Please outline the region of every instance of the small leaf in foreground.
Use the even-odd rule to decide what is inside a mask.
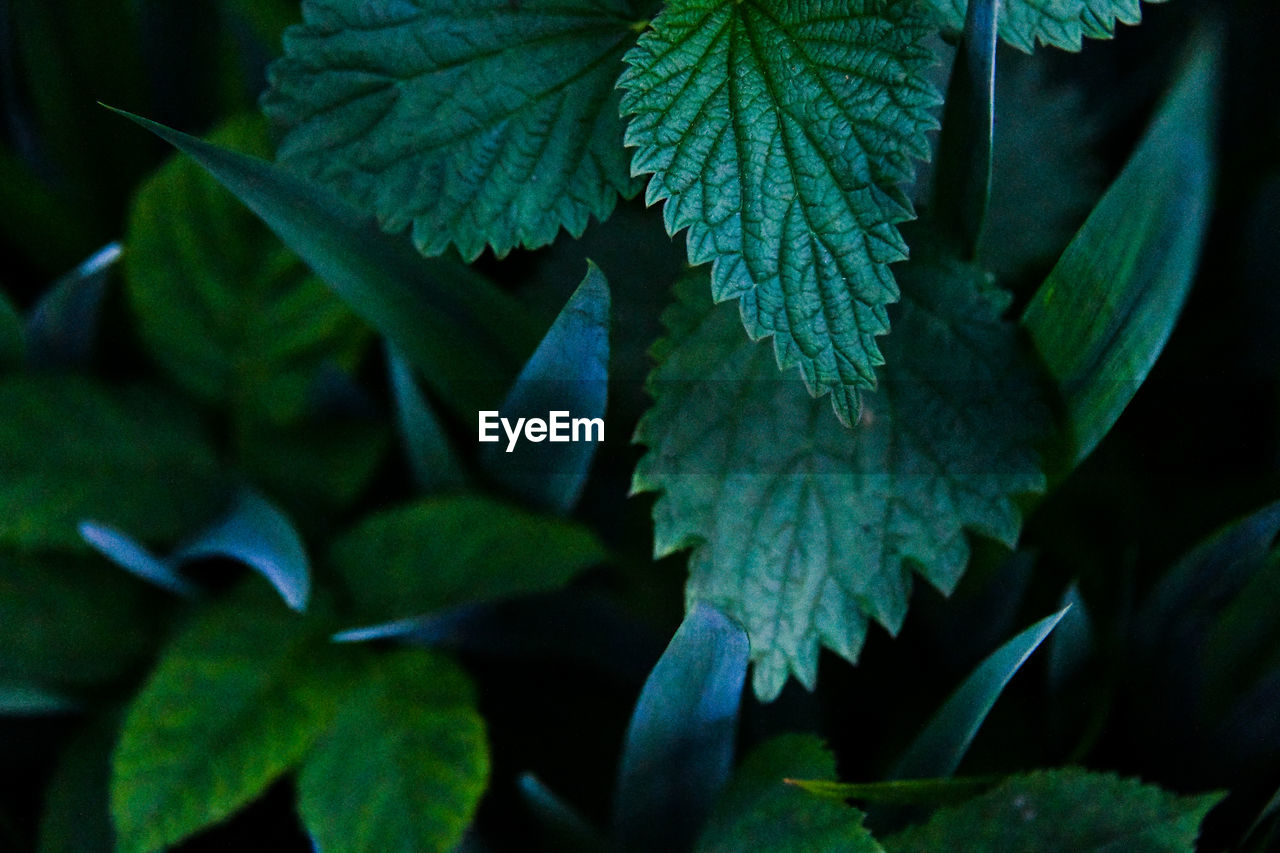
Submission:
[[[79,376],[43,375],[0,378],[0,544],[24,549],[45,548],[85,550],[77,528],[81,519],[94,518],[129,531],[144,541],[172,541],[210,517],[226,498],[223,476],[202,428],[189,413],[165,396],[139,388],[111,389]]]
[[[1062,769],[1012,776],[996,789],[963,805],[941,809],[924,825],[911,828],[883,841],[887,853],[938,853],[960,849],[970,853],[1193,853],[1202,819],[1223,798],[1218,794],[1179,796],[1140,782],[1077,769]]]
[[[517,378],[499,409],[492,414],[516,423],[516,419],[563,414],[567,441],[554,443],[549,439],[539,443],[526,442],[513,447],[494,422],[495,443],[487,443],[481,448],[480,461],[491,476],[534,505],[564,515],[573,509],[581,495],[599,442],[603,439],[608,390],[610,311],[611,301],[608,283],[596,264],[588,262],[588,271]],[[577,432],[584,421],[584,435]]]
[[[915,570],[944,593],[956,585],[969,559],[966,528],[1014,545],[1022,522],[1013,496],[1043,488],[1035,446],[1047,428],[1038,382],[1012,325],[998,319],[1008,299],[970,266],[930,255],[923,240],[901,272],[904,301],[885,352],[894,354],[884,372],[881,391],[867,399],[862,420],[852,432],[839,425],[795,378],[778,374],[769,351],[742,338],[732,306],[711,307],[697,278],[681,281],[677,304],[664,316],[671,334],[655,350],[660,362],[648,382],[656,403],[640,422],[635,439],[651,448],[636,467],[633,491],[663,491],[654,508],[656,556],[693,546],[687,600],[708,600],[748,628],[757,696],[776,697],[790,673],[811,688],[816,682],[819,647],[826,646],[852,662],[857,659],[870,619],[896,633],[905,618]]]
[[[606,553],[592,532],[574,522],[540,515],[484,497],[469,495],[432,498],[372,515],[335,541],[330,558],[352,596],[358,617],[367,622],[384,621],[422,614],[454,605],[557,588],[582,571],[604,559]]]
[[[982,724],[1007,684],[1031,655],[1066,614],[1065,609],[1034,624],[1004,644],[979,665],[948,699],[895,766],[891,777],[902,779],[952,776],[955,772]]]
[[[615,799],[615,842],[621,850],[636,851],[688,849],[728,779],[732,765],[740,704],[748,660],[748,640],[742,628],[713,607],[699,602],[691,609],[646,681],[638,700],[625,737]]]
[[[406,850],[445,853],[455,848],[469,825],[488,780],[489,758],[483,720],[475,706],[474,691],[464,672],[445,655],[416,650],[396,652],[372,663],[364,681],[344,703],[328,734],[309,754],[298,775],[298,811],[305,827],[323,853]]]
[[[1108,432],[1141,385],[1167,341],[1193,281],[1207,225],[1215,165],[1213,139],[1217,42],[1201,33],[1178,80],[1128,164],[1092,212],[1029,305],[1022,319],[1047,367],[1061,389],[1071,430],[1068,467],[1081,462]]]
[[[799,777],[834,781],[836,776],[835,758],[816,737],[805,735],[783,735],[760,746],[743,762],[715,809],[697,844],[697,853],[735,853],[746,850],[767,850],[779,853],[805,853],[809,851],[841,851],[845,853],[880,853],[881,847],[862,825],[863,813],[836,801],[814,796],[784,781],[788,778]]]
[[[914,15],[911,0],[809,0],[788,4],[725,0],[671,0],[626,58],[622,110],[631,117],[626,134],[635,173],[651,173],[647,202],[665,201],[664,217],[670,234],[687,227],[690,263],[711,262],[714,301],[737,300],[750,338],[772,337],[778,364],[785,369],[797,366],[813,395],[832,393],[832,403],[843,422],[857,421],[860,390],[875,387],[875,367],[884,362],[875,339],[890,328],[886,307],[899,293],[888,264],[905,259],[908,250],[895,225],[913,217],[909,202],[897,186],[913,176],[912,160],[930,156],[925,133],[937,125],[930,111],[939,101],[924,73],[933,58],[922,42],[929,27]]]
[[[628,173],[615,83],[621,58],[634,41],[642,15],[629,0],[434,0],[350,2],[307,0],[302,5],[304,24],[285,33],[285,57],[269,69],[271,87],[263,102],[268,115],[288,129],[279,152],[281,161],[337,188],[375,213],[386,230],[398,233],[411,224],[414,241],[426,255],[441,254],[451,242],[471,261],[489,244],[500,257],[516,246],[532,248],[550,243],[561,227],[579,237],[591,216],[606,218],[620,195],[633,196],[640,186]]]
[[[204,611],[164,652],[159,664],[129,708],[113,761],[111,792],[112,813],[122,852],[142,853],[173,844],[229,816],[263,792],[271,782],[292,768],[329,726],[352,678],[342,650],[325,642],[327,625],[321,620],[296,616],[282,608],[259,587],[247,587]]]

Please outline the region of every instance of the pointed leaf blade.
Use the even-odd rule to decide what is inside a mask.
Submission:
[[[899,761],[891,774],[896,779],[948,777],[954,774],[978,730],[1003,690],[1022,665],[1050,633],[1066,613],[1065,609],[1034,624],[1009,641],[980,664],[949,698]]]
[[[125,533],[111,526],[88,520],[80,523],[78,528],[81,536],[92,548],[124,570],[146,581],[175,594],[190,598],[198,593],[196,587],[181,577],[174,562],[157,557]]]
[[[599,441],[603,440],[605,411],[607,406],[610,314],[610,290],[599,268],[589,263],[588,271],[519,375],[497,413],[514,424],[520,417],[546,419],[550,430],[544,443],[523,442],[513,447],[495,427],[496,440],[482,448],[480,459],[489,474],[531,504],[564,515],[572,510],[582,493]],[[563,416],[564,432],[558,438],[551,417],[556,414]]]
[[[898,185],[913,176],[912,158],[928,159],[926,131],[936,126],[929,109],[939,101],[923,71],[933,59],[921,43],[929,29],[907,0],[845,0],[777,5],[753,0],[673,0],[627,55],[622,109],[630,118],[625,141],[634,148],[632,172],[651,173],[647,201],[665,200],[664,216],[670,234],[687,227],[690,263],[712,262],[712,292],[716,301],[737,300],[750,338],[771,337],[779,366],[798,367],[813,395],[832,394],[832,406],[847,425],[857,421],[860,391],[875,386],[875,367],[884,362],[875,338],[889,330],[886,306],[899,295],[889,264],[906,258],[906,247],[895,225],[914,216]]]
[[[1071,431],[1068,464],[1074,466],[1088,456],[1119,417],[1143,381],[1167,341],[1194,278],[1208,220],[1214,174],[1213,111],[1217,50],[1202,32],[1180,76],[1133,156],[1079,231],[1024,313],[1023,320],[1064,398]]]
[[[420,390],[410,365],[389,343],[387,349],[388,369],[400,435],[416,485],[422,493],[441,492],[459,488],[466,484],[466,477],[446,434],[429,402]]]
[[[700,603],[693,606],[645,683],[625,735],[616,793],[614,823],[615,841],[622,850],[684,849],[693,840],[730,774],[740,701],[747,668],[748,640],[742,628],[712,606]]]

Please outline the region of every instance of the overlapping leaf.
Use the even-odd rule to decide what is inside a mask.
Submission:
[[[622,55],[634,40],[640,15],[629,0],[468,0],[459,3],[446,0],[309,0],[303,3],[304,25],[287,31],[284,58],[271,68],[271,89],[263,103],[269,115],[291,129],[278,152],[281,160],[335,186],[374,211],[386,229],[399,232],[411,223],[415,242],[426,254],[438,254],[453,242],[467,259],[476,257],[488,243],[500,255],[517,246],[536,247],[550,242],[562,226],[579,236],[590,216],[607,217],[620,193],[629,196],[639,190],[628,171],[614,85]]]
[[[743,322],[753,340],[772,335],[779,365],[797,366],[815,395],[831,391],[836,412],[848,423],[857,419],[859,390],[875,386],[874,368],[883,361],[875,339],[890,325],[886,307],[899,293],[889,267],[908,253],[895,225],[912,217],[911,206],[897,186],[913,176],[912,160],[929,156],[925,133],[936,125],[929,111],[938,98],[923,74],[932,57],[920,43],[927,31],[906,0],[806,0],[791,4],[722,0],[673,0],[627,56],[622,110],[632,116],[625,141],[635,148],[632,171],[651,173],[648,201],[664,200],[668,231],[687,228],[690,262],[711,262],[714,300],[740,299]]]
[[[1109,38],[1114,35],[1117,23],[1136,24],[1141,21],[1142,12],[1140,0],[1004,0],[1000,10],[1000,35],[1008,43],[1029,53],[1039,44],[1075,51],[1081,50],[1083,37]],[[964,23],[966,0],[927,0],[946,24],[958,30]]]
[[[777,374],[767,349],[742,339],[732,308],[712,308],[695,280],[681,282],[679,303],[667,314],[670,338],[657,348],[661,362],[649,380],[656,403],[638,427],[637,440],[651,448],[635,470],[634,491],[664,491],[654,508],[656,555],[695,545],[686,598],[711,601],[749,629],[756,694],[771,699],[791,672],[812,687],[820,645],[856,660],[870,619],[896,632],[906,614],[913,567],[940,590],[951,590],[969,559],[965,528],[1013,544],[1021,523],[1012,496],[1044,487],[1034,446],[1045,420],[1038,385],[1012,326],[998,320],[1005,300],[972,268],[937,259],[914,261],[902,269],[904,297],[880,394],[867,402],[861,421],[851,433],[808,396],[798,380]]]

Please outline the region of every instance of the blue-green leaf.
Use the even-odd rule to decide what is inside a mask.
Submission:
[[[42,367],[79,367],[88,362],[95,339],[101,307],[112,270],[120,258],[123,251],[118,243],[111,243],[92,255],[75,269],[56,281],[30,311],[26,324],[27,359],[34,365]]]
[[[426,651],[402,651],[389,655],[372,667],[341,709],[327,735],[312,749],[300,771],[298,781],[298,812],[317,849],[329,853],[372,853],[376,851],[452,851],[463,837],[486,786],[490,766],[483,720],[475,706],[474,691],[464,672],[446,656]]]
[[[1062,690],[1083,665],[1094,649],[1094,631],[1092,619],[1077,584],[1073,582],[1064,592],[1060,604],[1066,612],[1049,642],[1047,676],[1050,693],[1061,695]]]
[[[929,29],[914,13],[912,0],[806,0],[788,5],[749,0],[671,0],[629,54],[620,85],[625,91],[621,109],[631,117],[625,140],[635,149],[632,171],[651,174],[647,201],[665,200],[664,218],[670,233],[687,228],[690,263],[712,262],[712,292],[716,301],[739,300],[742,319],[752,340],[771,336],[779,366],[797,367],[814,396],[830,392],[836,412],[847,425],[857,421],[860,391],[875,386],[875,367],[884,362],[875,338],[889,330],[887,307],[899,294],[888,264],[905,259],[908,250],[895,225],[914,216],[899,186],[913,176],[912,158],[928,159],[927,131],[937,125],[930,111],[939,99],[924,73],[933,58],[922,42]]]
[[[113,527],[90,520],[80,522],[78,529],[81,537],[95,550],[124,570],[144,580],[179,596],[190,597],[197,595],[198,589],[179,574],[179,564],[156,556],[127,534]]]
[[[977,732],[1003,690],[1022,665],[1065,615],[1065,609],[1036,623],[1009,641],[980,664],[948,699],[898,762],[890,776],[897,779],[948,777],[954,774]]]
[[[525,366],[499,409],[491,413],[495,419],[493,434],[495,443],[483,445],[480,459],[489,474],[531,504],[564,515],[573,509],[581,494],[599,441],[603,440],[608,387],[610,300],[609,286],[599,268],[589,262],[588,271]],[[498,415],[514,424],[523,418],[540,418],[553,425],[551,413],[563,414],[564,429],[558,443],[554,428],[539,444],[526,440],[514,445],[495,422]],[[582,421],[587,422],[581,434],[578,429]]]
[[[43,716],[53,714],[63,714],[77,710],[77,704],[67,697],[44,688],[22,685],[10,685],[0,684],[0,717],[11,716]]]
[[[1039,44],[1074,51],[1081,50],[1083,37],[1110,38],[1115,32],[1117,22],[1132,25],[1140,22],[1142,13],[1140,0],[1000,0],[999,33],[1006,42],[1028,53]],[[965,20],[966,0],[927,0],[944,25],[958,30]]]
[[[388,372],[393,395],[401,440],[417,487],[424,493],[449,491],[465,486],[467,478],[458,461],[456,453],[435,412],[419,388],[410,364],[389,344],[387,350]]]
[[[500,257],[515,246],[536,247],[551,242],[561,227],[579,237],[591,216],[603,219],[611,212],[620,193],[629,197],[640,189],[628,172],[615,86],[619,62],[644,22],[631,0],[376,0],[359,4],[329,0],[307,0],[302,5],[305,23],[286,32],[285,57],[270,68],[271,89],[263,100],[268,115],[288,129],[280,150],[281,161],[336,187],[375,213],[387,231],[398,232],[411,225],[414,241],[425,254],[440,254],[451,242],[470,260],[489,244]]]
[[[698,840],[697,853],[736,853],[748,850],[767,850],[773,853],[808,853],[812,851],[840,851],[844,853],[882,853],[880,846],[862,824],[863,813],[845,804],[809,794],[785,780],[798,777],[834,781],[836,777],[835,757],[813,735],[783,735],[758,747],[740,766]]]
[[[743,628],[707,603],[695,603],[644,685],[625,737],[615,800],[615,841],[621,850],[685,850],[697,834],[729,776],[732,765],[739,708],[748,660],[748,640]]]
[[[497,389],[515,373],[520,360],[532,350],[536,334],[527,316],[514,302],[482,277],[451,261],[423,259],[405,243],[381,232],[375,223],[332,192],[278,165],[216,146],[142,118],[122,113],[194,158],[254,212],[360,316],[395,345],[450,406],[467,418],[497,398]]]
[[[1208,220],[1214,173],[1213,137],[1217,47],[1214,39],[1201,34],[1178,80],[1131,159],[1086,221],[1029,305],[1022,319],[1063,395],[1070,431],[1067,464],[1076,465],[1095,448],[1137,391],[1164,346],[1191,286]]]

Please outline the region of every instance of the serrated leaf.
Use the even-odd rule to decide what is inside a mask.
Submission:
[[[628,172],[615,87],[618,63],[644,22],[631,0],[540,0],[386,1],[359,3],[309,0],[303,4],[304,25],[286,31],[284,58],[271,66],[264,108],[274,120],[290,129],[280,146],[280,160],[333,186],[375,212],[385,229],[396,233],[411,225],[414,241],[426,255],[440,254],[452,242],[469,261],[490,244],[499,257],[517,245],[532,248],[550,243],[562,226],[578,237],[592,215],[603,220],[612,210],[620,193],[631,197],[639,188]]]
[[[499,415],[514,424],[523,418],[549,419],[554,411],[563,416],[565,442],[553,442],[554,433],[539,443],[528,441],[513,445],[495,423],[494,442],[482,446],[479,461],[489,474],[531,504],[563,515],[571,511],[581,496],[598,443],[602,441],[607,402],[610,343],[611,298],[608,283],[596,264],[588,262],[588,271],[517,378],[498,410],[490,413],[495,420]],[[588,420],[584,435],[579,435],[576,421]],[[598,432],[589,422],[599,422]]]
[[[209,402],[233,405],[241,416],[249,414],[278,423],[296,420],[306,408],[312,385],[324,364],[352,371],[368,337],[367,328],[258,219],[187,155],[176,155],[143,183],[133,198],[126,229],[126,289],[143,341],[153,356],[184,389]],[[270,156],[265,124],[255,116],[239,116],[216,128],[210,141],[258,156]]]
[[[955,772],[982,724],[1009,681],[1067,613],[1065,609],[1035,623],[1004,644],[984,660],[951,695],[908,749],[894,768],[891,777],[902,779],[952,776]]]
[[[745,850],[767,850],[781,853],[826,850],[848,853],[879,853],[883,849],[862,825],[862,813],[841,803],[814,796],[784,781],[788,778],[802,777],[834,781],[836,777],[835,759],[817,738],[807,735],[784,735],[759,746],[743,763],[719,802],[697,845],[697,853],[734,853]]]
[[[888,853],[937,853],[941,851],[962,850],[971,853],[1193,853],[1203,816],[1221,800],[1221,795],[1178,796],[1150,785],[1112,775],[1075,769],[1062,769],[1012,776],[998,788],[963,805],[938,810],[927,823],[885,839],[884,846]]]
[[[0,371],[12,369],[20,366],[24,359],[25,348],[24,331],[21,318],[5,293],[0,290]]]
[[[713,607],[700,602],[690,610],[669,645],[646,680],[625,735],[615,798],[614,841],[620,850],[638,851],[687,849],[705,821],[732,768],[740,704],[748,660],[748,640],[742,628]]]
[[[95,518],[129,531],[144,541],[173,540],[214,514],[226,496],[223,477],[199,423],[165,397],[140,389],[116,390],[80,377],[45,375],[0,379],[0,544],[26,549],[49,548],[85,550],[76,527],[82,518]]]
[[[1033,443],[1042,435],[1046,418],[1035,379],[1012,326],[998,319],[1006,300],[974,269],[918,250],[919,259],[902,268],[904,302],[885,351],[892,354],[877,395],[867,400],[861,423],[850,433],[810,398],[797,380],[777,374],[768,350],[742,339],[731,307],[711,308],[695,280],[678,287],[680,302],[665,317],[672,336],[660,345],[661,362],[649,379],[656,405],[642,418],[635,439],[651,448],[636,468],[633,491],[664,491],[654,507],[656,556],[694,545],[686,599],[710,601],[746,626],[751,640],[755,690],[763,700],[776,696],[790,673],[812,688],[821,645],[856,661],[870,620],[896,633],[906,613],[914,568],[944,593],[954,587],[968,562],[967,528],[1013,545],[1021,522],[1012,496],[1044,488]]]
[[[883,362],[876,338],[890,328],[886,307],[899,293],[888,264],[904,259],[908,251],[895,225],[912,217],[911,205],[896,185],[912,179],[912,158],[928,159],[927,130],[937,126],[929,110],[939,101],[924,73],[933,58],[921,44],[928,28],[914,16],[911,0],[810,0],[789,4],[726,0],[672,0],[626,57],[622,111],[631,116],[625,139],[635,149],[632,171],[652,174],[646,197],[650,203],[665,199],[664,217],[670,233],[687,227],[690,263],[712,262],[712,292],[716,302],[737,299],[750,338],[771,337],[779,366],[797,367],[815,396],[831,392],[836,413],[849,424],[857,419],[860,390],[875,387],[874,368]]]
[[[121,113],[194,158],[258,216],[362,318],[398,347],[451,408],[468,418],[497,398],[495,391],[513,376],[521,360],[533,349],[536,333],[520,306],[478,274],[449,260],[424,259],[403,241],[381,232],[374,222],[331,191],[273,163],[226,149],[129,113]]]
[[[1200,34],[1178,80],[1131,159],[1078,232],[1024,313],[1023,320],[1063,396],[1071,432],[1068,463],[1077,465],[1095,448],[1136,393],[1166,343],[1193,281],[1207,227],[1215,167],[1213,135],[1217,53],[1216,40]]]
[[[454,605],[558,588],[578,573],[605,558],[605,550],[590,531],[574,522],[533,513],[487,498],[472,495],[433,498],[374,514],[340,537],[332,547],[331,560],[350,592],[359,618],[372,622],[417,615]]]
[[[46,368],[83,367],[89,362],[96,337],[102,305],[110,277],[122,254],[121,245],[112,242],[96,252],[74,269],[54,282],[31,310],[26,321],[27,356],[31,364]]]
[[[450,440],[428,400],[419,389],[411,367],[389,344],[387,350],[388,373],[393,395],[400,436],[417,488],[424,493],[441,492],[462,487],[468,482]]]
[[[332,721],[352,677],[340,651],[325,641],[325,622],[289,613],[257,586],[237,593],[206,610],[166,649],[155,671],[130,705],[113,759],[111,805],[121,851],[151,851],[177,842],[229,816],[263,792],[270,783],[295,765]]]
[[[0,682],[41,686],[90,684],[108,681],[127,673],[144,661],[155,630],[151,620],[155,604],[141,585],[81,558],[46,555],[35,557],[0,553]]]
[[[1109,38],[1114,35],[1117,23],[1133,25],[1141,21],[1142,12],[1140,0],[1002,0],[999,19],[999,32],[1004,41],[1030,54],[1038,44],[1074,51],[1081,50],[1083,37]],[[945,26],[959,31],[963,24],[967,5],[965,0],[927,0]],[[1147,2],[1163,2],[1163,0],[1147,0]]]
[[[346,701],[327,736],[309,754],[298,777],[298,811],[305,827],[323,853],[372,853],[395,850],[448,852],[458,844],[471,820],[488,780],[489,759],[483,720],[475,706],[474,691],[464,672],[446,656],[424,651],[395,652],[382,660],[365,683]]]

